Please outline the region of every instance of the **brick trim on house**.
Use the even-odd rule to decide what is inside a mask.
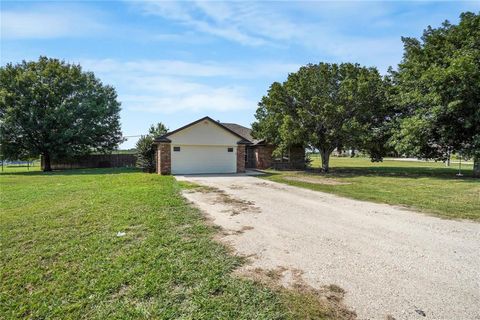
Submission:
[[[286,169],[296,169],[300,170],[305,168],[305,148],[300,146],[296,147],[291,147],[289,150],[289,157],[288,161],[283,161],[275,160],[272,154],[275,148],[274,146],[270,145],[258,145],[252,147],[255,157],[255,167],[258,169],[265,169],[272,168],[281,170]]]
[[[290,165],[289,169],[305,169],[306,165],[305,160],[305,148],[301,147],[292,147],[290,150]]]
[[[243,144],[238,144],[237,147],[237,157],[236,161],[237,165],[237,173],[244,173],[245,171],[245,145]]]
[[[159,142],[161,143],[157,143],[157,156],[156,160],[157,166],[157,174],[164,175],[170,175],[171,173],[171,146],[170,142]]]
[[[272,165],[272,153],[274,149],[274,146],[260,145],[255,148],[255,154],[256,168],[261,169],[266,169],[271,167]]]

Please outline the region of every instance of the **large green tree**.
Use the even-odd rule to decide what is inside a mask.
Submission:
[[[300,144],[310,148],[319,150],[322,160],[322,170],[328,173],[330,155],[336,148],[353,147],[370,151],[374,160],[381,159],[383,152],[384,131],[382,129],[388,120],[389,106],[387,95],[387,84],[375,68],[368,68],[349,63],[337,64],[320,63],[303,66],[296,72],[290,74],[285,82],[281,83],[276,82],[272,84],[266,96],[262,98],[256,113],[256,121],[253,126],[255,136],[265,138],[268,142],[278,146],[276,151],[279,152],[292,145]]]
[[[38,61],[24,62],[17,64],[8,64],[0,69],[0,135],[2,151],[6,157],[11,158],[42,155],[44,160],[44,171],[51,171],[51,158],[88,154],[95,151],[100,152],[112,151],[122,140],[119,118],[120,104],[117,100],[117,95],[113,87],[104,84],[90,72],[83,72],[81,66],[41,56]]]
[[[404,46],[404,56],[394,77],[398,93],[398,104],[401,108],[401,114],[391,142],[399,152],[437,160],[446,160],[453,151],[474,157],[474,174],[480,177],[480,14],[462,13],[459,25],[452,25],[447,21],[439,28],[428,27],[420,40],[413,38],[403,38]]]

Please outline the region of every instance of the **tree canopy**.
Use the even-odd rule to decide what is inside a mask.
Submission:
[[[290,74],[284,83],[273,83],[266,96],[262,98],[256,113],[256,121],[253,126],[255,136],[265,138],[268,142],[278,146],[277,153],[293,145],[301,145],[319,150],[322,158],[322,170],[329,171],[329,158],[334,149],[345,147],[355,147],[375,150],[372,154],[379,158],[382,147],[377,141],[386,120],[389,109],[387,94],[387,82],[383,80],[376,68],[368,68],[349,63],[337,64],[320,63],[303,66],[296,72]]]
[[[394,82],[398,91],[396,98],[402,115],[398,118],[398,125],[390,142],[399,152],[411,154],[420,157],[441,160],[448,158],[451,152],[457,152],[474,157],[479,176],[480,174],[480,87],[480,15],[468,12],[461,14],[459,25],[453,25],[446,21],[438,28],[427,27],[420,40],[413,38],[403,38],[404,46],[404,55],[397,72],[394,73]]]
[[[323,171],[328,171],[329,154],[335,149],[353,148],[368,151],[373,161],[381,160],[387,150],[394,150],[400,154],[438,160],[447,160],[453,152],[474,158],[474,175],[480,176],[480,15],[469,12],[461,14],[458,26],[445,21],[440,28],[427,27],[421,39],[404,38],[404,56],[396,71],[390,69],[388,75],[382,78],[375,68],[366,68],[352,63],[334,64],[321,63],[306,65],[296,72],[289,75],[286,81],[273,83],[267,93],[262,99],[256,112],[256,121],[253,125],[253,134],[258,138],[264,138],[270,143],[277,146],[277,153],[292,145],[300,144],[320,151]]]
[[[153,137],[154,139],[160,137],[168,132],[169,129],[161,122],[159,122],[155,125],[152,124],[149,129],[149,135]]]
[[[119,117],[120,104],[117,100],[117,95],[113,87],[104,84],[90,72],[83,72],[81,66],[41,56],[38,61],[24,62],[15,65],[9,64],[0,68],[0,134],[2,153],[11,158],[42,155],[44,159],[44,170],[49,171],[51,158],[86,154],[92,152],[105,152],[113,150],[122,140]]]

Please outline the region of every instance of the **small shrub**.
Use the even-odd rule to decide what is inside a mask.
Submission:
[[[150,173],[155,172],[155,148],[153,136],[147,135],[141,137],[137,142],[136,146],[137,154],[137,167],[142,168],[144,172],[148,172]]]

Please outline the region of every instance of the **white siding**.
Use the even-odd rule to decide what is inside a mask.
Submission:
[[[240,138],[208,120],[203,121],[169,136],[167,137],[172,141],[172,145],[176,144],[179,145],[221,145],[236,146]]]
[[[173,145],[172,148],[172,174],[189,174],[212,173],[236,173],[236,147],[233,148],[233,152],[228,152],[228,147],[224,146],[203,146],[182,145],[180,147],[180,151],[173,151]]]
[[[237,142],[242,139],[208,120],[205,120],[192,126],[173,134],[167,137],[171,140],[171,166],[172,174],[227,173],[236,173],[236,156]],[[180,151],[174,151],[174,147],[180,147]],[[233,152],[228,152],[228,148],[233,148]]]

